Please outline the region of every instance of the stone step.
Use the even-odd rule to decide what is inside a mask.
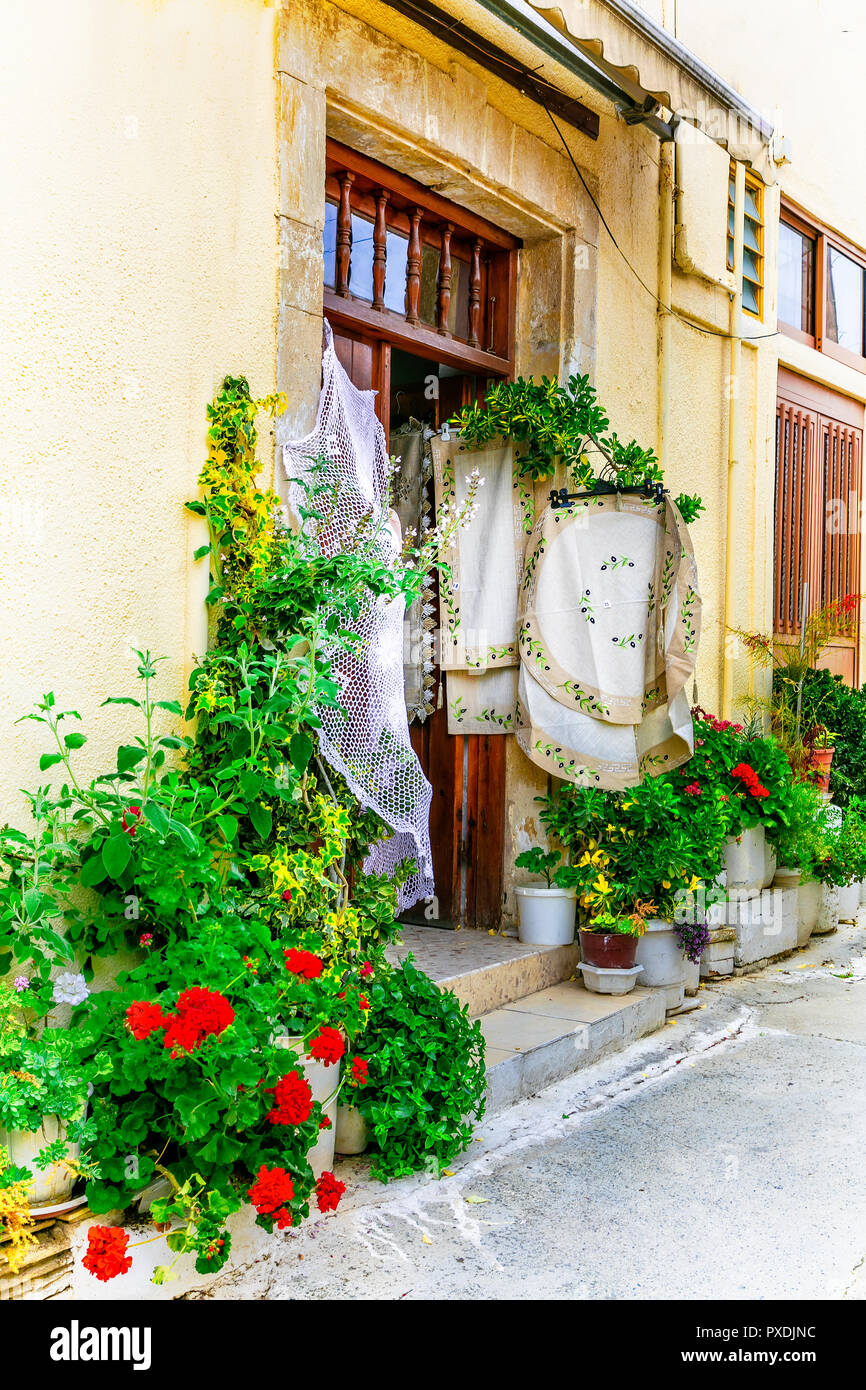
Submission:
[[[472,929],[449,931],[421,926],[404,926],[401,943],[388,948],[388,958],[394,963],[403,960],[411,952],[418,967],[440,985],[453,991],[474,1017],[484,1015],[573,976],[579,955],[577,944],[564,947],[537,947],[523,944],[514,938]]]
[[[666,1017],[664,991],[638,987],[627,995],[616,996],[591,993],[575,981],[544,989],[484,1015],[480,1021],[486,1042],[487,1062],[487,1113],[493,1113],[560,1080],[664,1025]]]

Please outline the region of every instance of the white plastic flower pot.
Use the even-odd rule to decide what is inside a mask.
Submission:
[[[560,946],[572,944],[575,932],[576,888],[540,887],[532,885],[515,887],[515,894],[517,902],[519,940],[525,944],[544,946]]]
[[[688,957],[684,957],[684,969],[685,973],[684,988],[686,995],[693,996],[697,994],[700,983],[700,959],[696,962],[691,961]]]
[[[829,884],[823,884],[818,917],[813,930],[813,935],[823,935],[832,933],[837,929],[839,917],[839,888]]]
[[[644,968],[641,984],[664,990],[666,1010],[677,1009],[683,1003],[686,977],[684,956],[671,923],[657,918],[651,918],[647,921],[645,933],[638,939],[635,960]]]
[[[69,1201],[77,1176],[63,1161],[52,1164],[46,1170],[39,1170],[35,1165],[35,1159],[43,1148],[52,1143],[66,1138],[67,1130],[66,1122],[53,1115],[44,1116],[41,1128],[37,1131],[0,1131],[0,1146],[8,1150],[10,1165],[26,1167],[34,1174],[27,1190],[28,1205],[32,1208],[51,1208],[65,1204]],[[67,1147],[67,1158],[74,1163],[80,1156],[80,1144],[68,1142]]]
[[[306,1156],[317,1180],[324,1171],[332,1171],[336,1143],[337,1099],[336,1091],[339,1085],[341,1064],[336,1062],[326,1066],[323,1062],[304,1056],[303,1039],[299,1036],[284,1036],[276,1040],[276,1045],[294,1051],[297,1055],[298,1069],[308,1082],[314,1100],[322,1104],[324,1117],[330,1120],[330,1126],[320,1131],[318,1141]],[[292,1070],[293,1062],[286,1070]]]
[[[642,971],[642,967],[638,965],[631,968],[617,968],[591,965],[585,962],[580,962],[577,968],[581,971],[586,989],[600,994],[623,995],[632,991]]]
[[[797,944],[800,948],[808,942],[817,924],[821,907],[823,892],[822,883],[813,879],[805,882],[801,882],[798,891],[798,921]]]
[[[774,886],[784,889],[793,889],[799,886],[801,878],[801,869],[789,866],[781,865],[777,865],[773,881]]]
[[[765,834],[762,826],[755,826],[742,832],[741,836],[729,838],[726,842],[725,857],[726,883],[727,889],[755,890],[763,887],[767,869],[765,854]]]
[[[369,1142],[369,1130],[364,1118],[355,1106],[348,1104],[337,1105],[335,1149],[337,1153],[344,1155],[363,1154]]]
[[[775,848],[768,843],[765,835],[764,846],[764,875],[762,885],[763,888],[767,888],[773,883],[777,867],[777,858]]]
[[[866,905],[866,879],[860,880],[860,905]]]
[[[860,904],[860,887],[859,880],[838,888],[838,911],[839,921],[855,922]]]

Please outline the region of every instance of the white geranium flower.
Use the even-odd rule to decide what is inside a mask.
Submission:
[[[65,971],[56,978],[53,989],[53,1001],[58,1004],[67,1004],[73,1006],[83,1003],[89,996],[90,992],[86,984],[84,975]]]

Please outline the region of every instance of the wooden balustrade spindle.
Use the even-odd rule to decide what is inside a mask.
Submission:
[[[451,237],[454,229],[453,223],[447,222],[442,226],[439,272],[437,318],[438,334],[445,336],[451,336],[448,326],[452,287]]]
[[[480,347],[481,289],[481,258],[482,242],[478,238],[473,242],[469,282],[469,304],[468,311],[469,331],[468,342],[471,347]]]
[[[410,234],[407,251],[406,308],[406,321],[416,327],[420,324],[421,255],[420,224],[423,214],[423,209],[416,207],[412,212]]]
[[[348,298],[351,254],[351,205],[350,201],[351,187],[355,176],[353,172],[345,171],[339,176],[340,188],[340,198],[338,206],[336,234],[336,294]]]
[[[386,273],[386,255],[387,233],[385,216],[386,206],[390,196],[387,190],[381,189],[377,195],[376,204],[376,213],[373,234],[373,265],[372,269],[373,289],[372,308],[381,311],[386,307],[384,297]]]

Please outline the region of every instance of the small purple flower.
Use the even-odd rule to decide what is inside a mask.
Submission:
[[[29,981],[28,977],[22,976],[15,977],[13,982],[14,988],[18,993],[22,993],[29,988]]]

